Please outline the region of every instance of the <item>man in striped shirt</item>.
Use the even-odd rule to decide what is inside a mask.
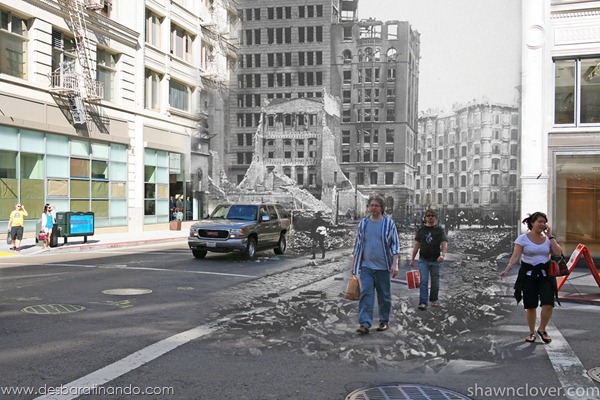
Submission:
[[[359,318],[360,327],[356,331],[361,334],[367,334],[372,325],[375,295],[377,293],[379,320],[377,331],[386,331],[389,327],[389,318],[391,311],[391,278],[396,276],[398,272],[398,260],[400,251],[399,240],[395,224],[391,218],[384,215],[385,203],[383,198],[375,195],[370,197],[368,201],[368,210],[370,215],[362,220],[359,224],[353,251],[353,274],[359,275],[360,283]]]

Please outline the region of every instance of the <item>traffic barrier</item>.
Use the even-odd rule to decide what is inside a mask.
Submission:
[[[561,277],[557,277],[557,287],[559,291],[566,281],[577,264],[582,255],[585,260],[587,265],[591,272],[599,288],[600,286],[600,275],[595,265],[591,255],[586,245],[579,243],[576,248],[571,255],[569,260],[567,264],[569,270],[569,274]]]

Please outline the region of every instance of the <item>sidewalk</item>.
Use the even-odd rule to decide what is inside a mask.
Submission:
[[[36,243],[34,238],[27,238],[22,240],[21,245],[21,251],[17,252],[10,250],[12,245],[8,245],[4,235],[0,244],[0,257],[28,256],[50,254],[59,254],[69,252],[85,252],[109,248],[127,247],[164,242],[185,241],[189,233],[189,228],[193,221],[183,223],[180,231],[165,230],[119,233],[97,234],[87,237],[87,243],[84,243],[84,237],[68,237],[67,244],[63,244],[64,238],[58,238],[58,246],[44,251],[42,243]]]

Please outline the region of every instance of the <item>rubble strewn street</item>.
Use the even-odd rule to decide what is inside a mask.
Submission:
[[[494,296],[498,289],[497,257],[510,251],[510,234],[508,229],[496,229],[492,230],[470,229],[449,232],[449,253],[453,256],[445,263],[441,284],[441,307],[430,308],[425,312],[417,310],[418,291],[408,291],[406,285],[393,283],[393,316],[390,322],[390,330],[383,333],[373,331],[367,336],[356,335],[358,302],[345,300],[343,294],[350,267],[350,249],[335,259],[309,262],[306,266],[258,280],[236,292],[241,300],[236,310],[227,309],[224,313],[241,312],[240,317],[227,323],[227,328],[210,339],[234,352],[259,355],[266,351],[283,347],[317,359],[339,360],[371,367],[390,365],[407,360],[424,360],[425,368],[440,369],[452,359],[476,359],[482,361],[491,361],[506,358],[505,350],[486,333],[506,315],[514,310],[514,301]],[[401,246],[403,250],[399,279],[406,271],[413,234],[401,233]],[[324,290],[312,290],[309,281],[315,282],[329,276],[340,275],[341,271],[344,277],[338,276],[334,284]],[[252,298],[252,293],[260,293],[261,288],[269,288],[269,293]]]

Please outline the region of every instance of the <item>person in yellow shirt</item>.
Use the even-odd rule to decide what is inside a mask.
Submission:
[[[20,244],[23,237],[24,227],[24,218],[29,214],[21,203],[17,203],[14,210],[10,214],[8,225],[8,229],[10,229],[11,238],[13,243],[11,250],[20,251]]]

